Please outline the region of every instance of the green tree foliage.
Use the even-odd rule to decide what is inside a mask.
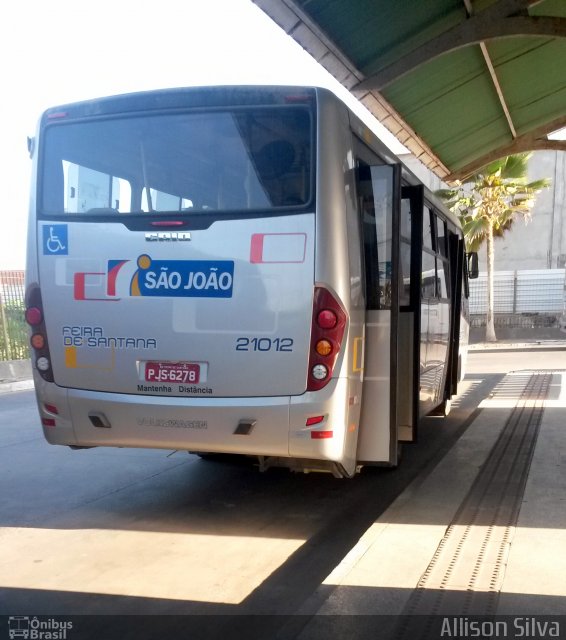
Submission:
[[[14,359],[24,359],[29,357],[29,347],[27,326],[24,319],[24,307],[23,302],[15,301],[4,304],[0,298],[0,302],[3,306],[0,315],[0,360]]]
[[[463,226],[468,251],[476,251],[485,241],[486,245],[488,287],[487,292],[486,340],[490,342],[496,341],[494,325],[493,292],[494,252],[494,238],[502,236],[511,229],[516,219],[521,218],[527,222],[530,220],[536,196],[542,189],[550,186],[550,179],[544,179],[528,182],[527,174],[528,164],[531,153],[522,153],[505,157],[488,164],[462,182],[449,189],[443,189],[436,192],[445,202],[450,209],[459,216]]]

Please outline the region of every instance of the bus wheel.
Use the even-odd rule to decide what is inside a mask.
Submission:
[[[215,461],[221,461],[224,454],[215,453],[209,452],[187,452],[191,455],[195,455],[200,458],[204,460]]]
[[[404,447],[403,448],[403,443],[399,442],[397,444],[397,459],[394,465],[393,464],[394,468],[397,468],[401,462],[403,457]]]
[[[215,463],[220,463],[241,464],[248,461],[248,458],[246,456],[239,454],[224,453],[206,452],[187,452],[192,455],[195,455],[203,460],[203,461]]]

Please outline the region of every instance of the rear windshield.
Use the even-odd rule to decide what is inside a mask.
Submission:
[[[313,196],[313,129],[311,113],[306,106],[268,107],[139,116],[53,124],[46,129],[44,138],[39,198],[40,210],[44,215],[113,216],[119,217],[123,214],[205,213],[283,209],[301,209],[310,204]]]

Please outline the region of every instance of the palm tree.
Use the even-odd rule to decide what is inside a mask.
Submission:
[[[527,183],[527,165],[532,153],[521,153],[502,158],[487,165],[450,189],[443,189],[436,192],[453,212],[458,214],[462,222],[468,251],[476,251],[485,241],[487,258],[487,298],[486,341],[493,342],[497,341],[494,324],[494,237],[499,237],[510,230],[515,220],[519,217],[529,222],[536,195],[544,188],[550,185],[550,179],[541,179]]]

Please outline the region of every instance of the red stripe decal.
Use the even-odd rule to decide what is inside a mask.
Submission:
[[[250,261],[252,264],[263,263],[263,245],[265,234],[253,234],[251,240]]]

